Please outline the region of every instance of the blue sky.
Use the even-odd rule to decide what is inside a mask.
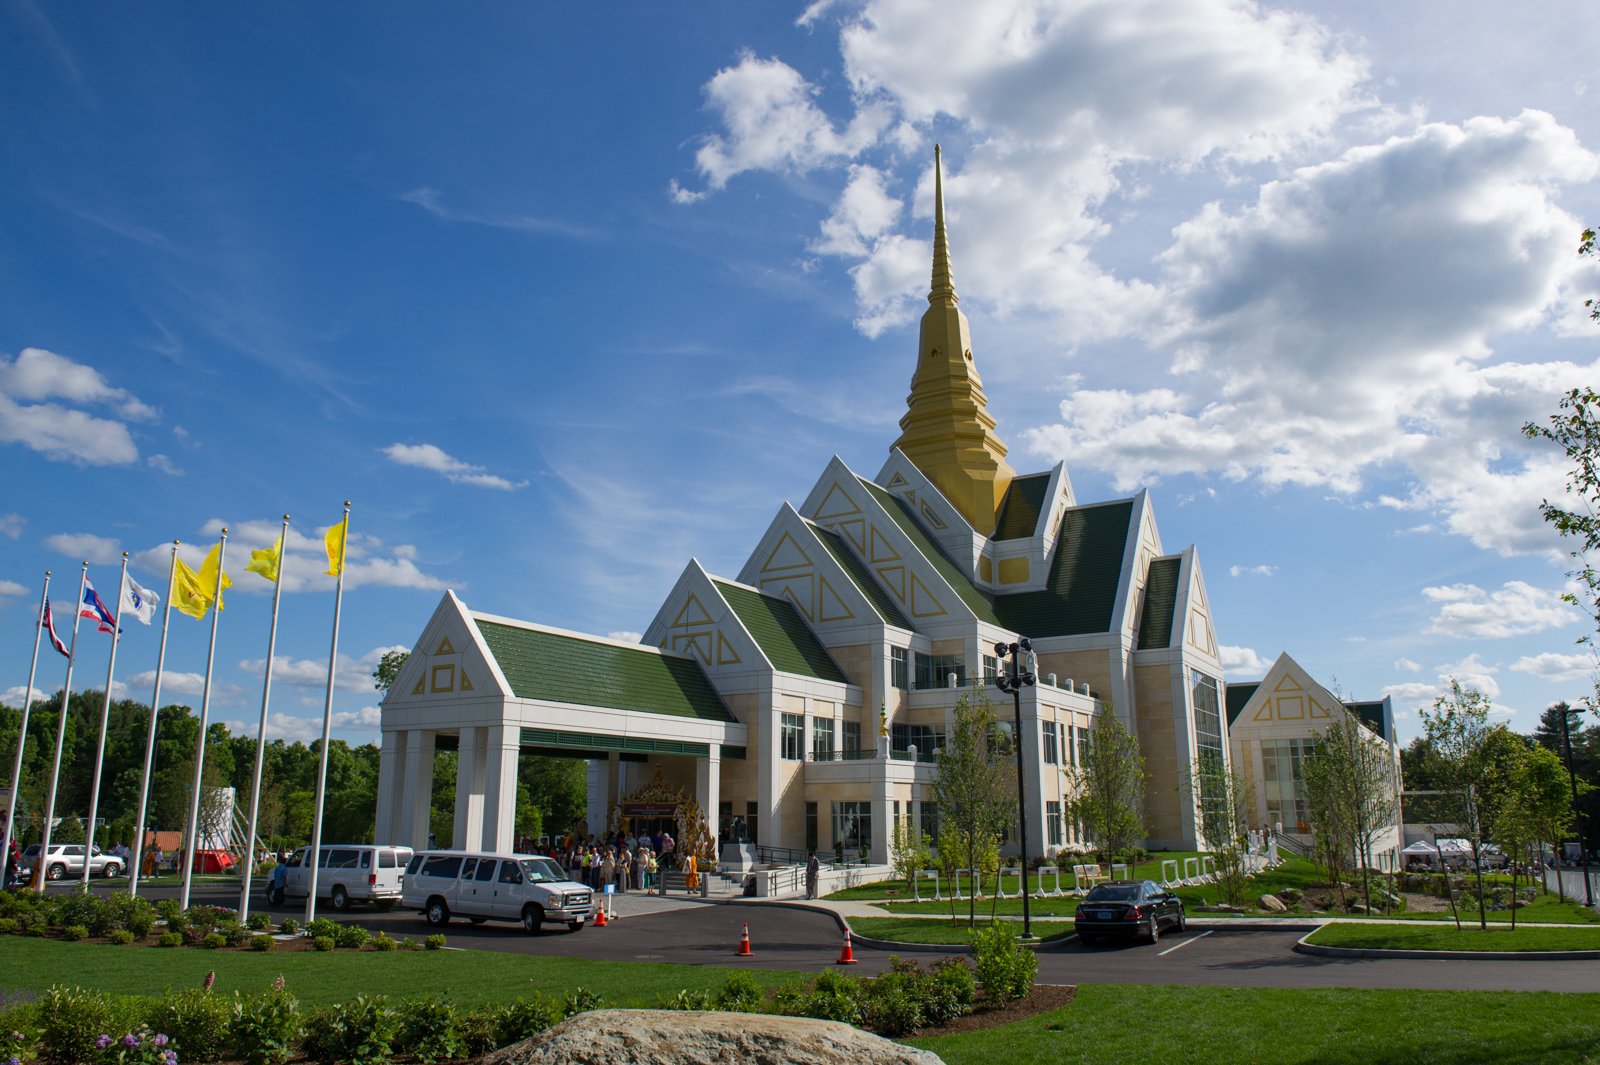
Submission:
[[[733,575],[783,500],[800,500],[833,453],[870,476],[897,434],[927,282],[933,142],[943,142],[955,273],[998,428],[1020,471],[1065,459],[1083,501],[1151,487],[1167,548],[1197,543],[1233,679],[1254,679],[1281,649],[1354,697],[1394,693],[1404,733],[1450,674],[1484,687],[1516,727],[1529,728],[1545,704],[1590,690],[1581,615],[1558,601],[1569,563],[1535,506],[1563,489],[1561,463],[1518,437],[1567,387],[1593,382],[1598,334],[1579,312],[1600,278],[1573,255],[1581,225],[1600,220],[1600,83],[1570,45],[1587,5],[1541,4],[1536,23],[1490,0],[1273,6],[1213,0],[913,3],[522,5],[63,6],[0,0],[0,469],[0,692],[21,695],[41,573],[68,599],[82,559],[109,598],[124,549],[140,582],[159,590],[173,537],[198,554],[226,523],[236,587],[221,623],[213,719],[255,722],[271,588],[242,569],[247,549],[271,543],[281,514],[295,515],[273,700],[275,734],[302,738],[317,730],[333,596],[319,564],[319,533],[354,501],[337,722],[346,739],[376,738],[376,698],[365,676],[383,649],[409,645],[446,587],[475,608],[603,634],[641,631],[688,558]],[[208,626],[175,616],[167,695],[197,703]],[[157,632],[132,625],[117,664],[128,695],[148,699]],[[85,631],[75,688],[104,684],[106,637]],[[46,652],[37,687],[59,688],[64,660]]]

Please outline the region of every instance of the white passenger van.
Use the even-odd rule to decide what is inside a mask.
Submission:
[[[558,864],[549,858],[514,854],[455,851],[425,851],[416,853],[405,872],[402,905],[421,911],[430,925],[443,928],[453,916],[467,917],[477,924],[489,919],[520,921],[528,934],[540,932],[545,922],[564,923],[573,931],[581,931],[594,912],[593,894],[587,886],[569,880]]]
[[[317,898],[329,900],[335,911],[344,912],[356,901],[372,902],[382,909],[389,909],[400,900],[404,871],[414,852],[410,847],[332,844],[320,847],[321,859],[317,874]],[[304,898],[309,891],[311,868],[307,858],[309,848],[300,848],[284,863],[273,870],[266,887],[267,902],[278,906],[288,897]]]

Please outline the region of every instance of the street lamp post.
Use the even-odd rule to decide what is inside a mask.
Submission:
[[[1027,827],[1020,690],[1036,683],[1035,674],[1024,666],[1022,656],[1032,654],[1031,642],[1024,636],[1014,643],[996,643],[994,648],[997,657],[1003,660],[1009,657],[1009,673],[1003,665],[995,680],[996,685],[1001,691],[1013,694],[1014,712],[1014,730],[1013,741],[1016,753],[1017,781],[1019,808],[1019,855],[1024,923],[1023,940],[1032,940],[1027,851]]]
[[[1570,714],[1582,712],[1568,707],[1561,703],[1566,768],[1568,769],[1575,830],[1578,838],[1587,906],[1594,908],[1593,887],[1589,872],[1590,867],[1581,810],[1578,805],[1578,795],[1573,765],[1570,730]],[[1558,879],[1561,874],[1559,866],[1557,872]]]

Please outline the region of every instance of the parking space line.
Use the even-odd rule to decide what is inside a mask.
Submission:
[[[1157,956],[1164,956],[1191,944],[1201,938],[1211,935],[1216,930],[1212,929],[1200,933],[1190,939],[1158,952]]]

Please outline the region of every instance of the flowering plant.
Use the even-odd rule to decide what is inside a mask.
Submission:
[[[143,1026],[118,1038],[104,1033],[97,1038],[95,1046],[98,1053],[95,1061],[100,1065],[178,1065],[178,1055],[171,1045],[167,1035],[160,1033],[152,1033],[148,1027]]]

